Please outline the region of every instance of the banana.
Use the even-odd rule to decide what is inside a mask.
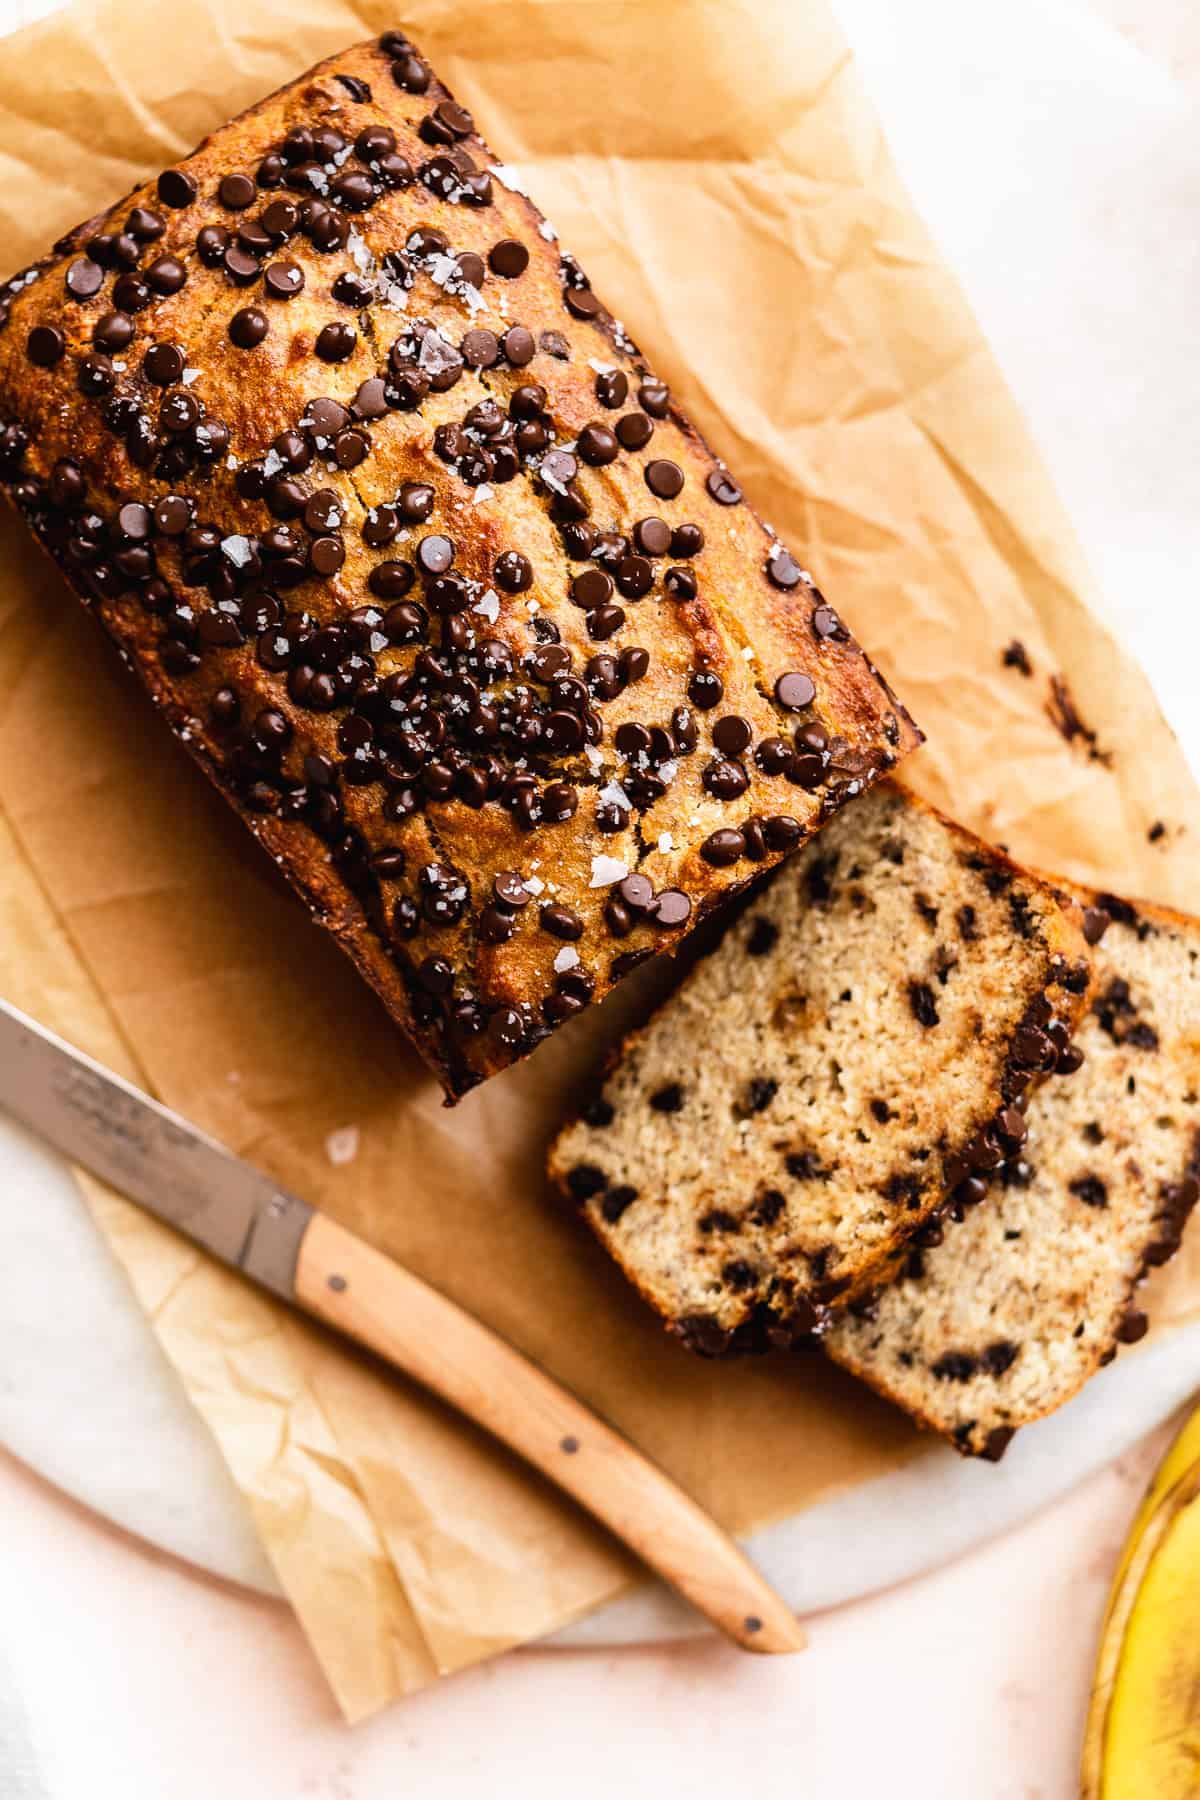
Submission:
[[[1081,1800],[1197,1800],[1200,1790],[1200,1413],[1199,1408],[1185,1422],[1155,1474],[1132,1525],[1113,1582],[1102,1632],[1084,1741],[1081,1776]]]

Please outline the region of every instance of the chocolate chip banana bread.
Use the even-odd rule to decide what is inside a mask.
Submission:
[[[636,1286],[687,1346],[704,1354],[790,1343],[825,1329],[832,1314],[877,1280],[888,1259],[941,1206],[947,1189],[1000,1162],[1026,1129],[1017,1104],[1035,1075],[1075,1063],[1069,1036],[1088,984],[1088,952],[1073,907],[1051,888],[890,782],[853,804],[783,870],[640,1033],[628,1040],[602,1088],[551,1148],[550,1171]]]
[[[411,1034],[453,1098],[523,1054],[754,873],[792,850],[918,741],[915,728],[797,561],[760,522],[568,254],[410,42],[395,32],[330,60],[228,126],[105,214],[76,229],[0,292],[0,480],[178,733]]]
[[[1028,1136],[1016,1155],[990,1176],[991,1194],[978,1206],[979,1189],[958,1194],[949,1222],[933,1225],[921,1247],[899,1260],[897,1279],[860,1317],[843,1316],[824,1341],[830,1355],[968,1454],[998,1458],[1017,1428],[1060,1407],[1124,1344],[1141,1338],[1148,1324],[1133,1295],[1144,1273],[1173,1254],[1200,1187],[1200,921],[1110,896],[1088,895],[1085,929],[1097,943],[1093,995],[1075,1041],[1085,1060],[1071,1080],[1042,1086],[1028,1105]]]

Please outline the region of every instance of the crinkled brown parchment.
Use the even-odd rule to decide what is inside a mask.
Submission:
[[[1145,682],[1089,612],[1087,571],[993,358],[896,180],[845,48],[820,1],[495,0],[467,12],[446,0],[410,0],[406,15],[343,0],[99,0],[0,43],[0,247],[12,268],[237,111],[340,45],[403,21],[529,187],[634,336],[893,679],[931,739],[909,769],[926,794],[1037,865],[1181,905],[1200,890],[1197,792]],[[816,1358],[712,1366],[670,1345],[580,1230],[546,1201],[541,1150],[569,1094],[668,972],[656,969],[451,1113],[354,972],[281,889],[271,866],[178,750],[12,517],[0,521],[0,989],[474,1309],[625,1428],[733,1528],[747,1529],[922,1453],[904,1420]],[[346,1715],[357,1718],[435,1677],[555,1627],[621,1589],[632,1570],[597,1529],[475,1432],[251,1290],[94,1184],[87,1196],[165,1350],[218,1441]],[[1193,1249],[1159,1287],[1159,1321],[1193,1315],[1200,1300],[1200,1251]],[[1146,830],[1161,817],[1172,831],[1152,846]]]

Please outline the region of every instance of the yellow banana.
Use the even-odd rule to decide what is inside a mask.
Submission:
[[[1200,1413],[1197,1409],[1185,1423],[1156,1472],[1129,1533],[1113,1583],[1102,1634],[1084,1743],[1081,1783],[1082,1800],[1197,1800],[1200,1795],[1200,1503]]]

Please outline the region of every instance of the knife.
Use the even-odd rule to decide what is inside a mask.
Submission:
[[[764,1654],[802,1649],[805,1638],[793,1614],[725,1531],[647,1457],[511,1345],[394,1261],[248,1164],[180,1117],[0,999],[0,1105],[54,1147],[231,1267],[369,1350],[443,1399],[517,1453],[580,1503],[739,1646]]]

